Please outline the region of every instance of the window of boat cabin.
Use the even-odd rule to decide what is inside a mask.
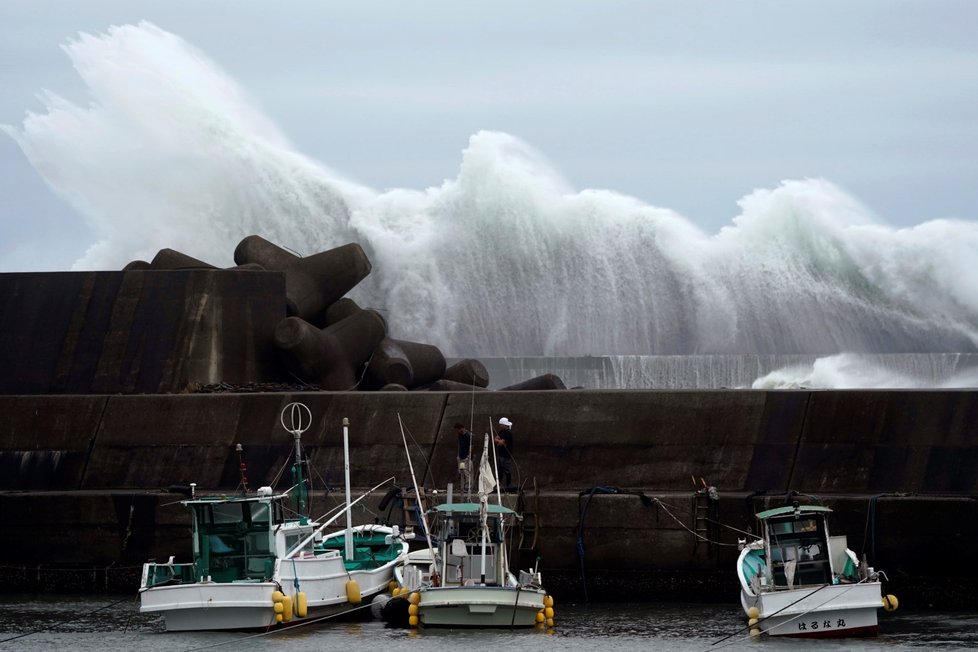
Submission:
[[[270,520],[272,515],[268,503],[247,501],[243,502],[217,503],[196,505],[194,509],[202,545],[206,545],[210,573],[219,574],[223,581],[238,579],[249,573],[246,569],[254,566],[264,573],[264,560],[270,556]]]
[[[305,528],[294,533],[290,533],[286,535],[285,540],[286,553],[291,553],[296,546],[303,540],[307,540],[303,547],[298,551],[297,555],[314,554],[314,540],[309,536],[313,533],[313,528]]]
[[[784,571],[784,562],[796,561],[794,584],[799,585],[824,583],[830,580],[830,570],[828,564],[828,552],[824,529],[820,515],[804,518],[768,521],[768,528],[775,585],[786,585],[787,581]]]

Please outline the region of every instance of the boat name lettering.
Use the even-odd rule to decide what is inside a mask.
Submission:
[[[823,629],[832,629],[834,624],[829,620],[824,620],[820,623],[819,621],[803,622],[798,622],[798,630],[803,631]],[[845,628],[845,619],[839,618],[834,627],[837,628]]]

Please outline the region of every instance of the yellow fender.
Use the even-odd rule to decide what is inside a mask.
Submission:
[[[362,600],[362,596],[358,582],[352,579],[347,581],[345,587],[346,587],[347,599],[350,604],[355,605],[359,605]]]
[[[300,618],[304,618],[308,615],[307,597],[305,592],[298,592],[296,595],[295,608],[296,606],[296,615]]]

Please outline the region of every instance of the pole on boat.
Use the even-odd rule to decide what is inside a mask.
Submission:
[[[436,556],[429,529],[423,504],[421,502],[421,495],[414,471],[409,448],[406,439],[403,422],[399,413],[397,413],[398,422],[409,466],[409,469],[415,491],[415,495],[419,508],[422,525],[425,535],[426,542],[431,553],[433,564],[437,561]]]
[[[396,477],[392,476],[363,493],[355,500],[349,503],[338,513],[333,516],[323,523],[315,530],[304,539],[297,544],[285,555],[284,559],[290,559],[301,550],[320,533],[327,527],[337,520],[341,516],[355,505],[385,484],[394,481]],[[330,514],[335,508],[326,514]],[[320,518],[325,518],[325,514]]]
[[[296,498],[297,504],[297,511],[301,517],[308,518],[308,489],[303,473],[303,461],[300,438],[302,434],[311,426],[312,418],[310,409],[301,402],[293,402],[284,407],[280,416],[280,422],[285,430],[293,435],[295,448],[293,469],[294,477],[294,484],[297,488]],[[285,423],[287,413],[289,417],[289,424]]]
[[[349,439],[348,435],[349,423],[349,419],[344,417],[342,422],[343,426],[343,442],[344,458],[345,480],[346,501],[347,507],[346,513],[345,559],[352,560],[354,556],[352,519],[352,510],[349,508],[351,500],[350,477],[349,452]]]
[[[498,483],[488,465],[489,445],[489,436],[487,432],[484,436],[484,446],[479,476],[480,521],[481,545],[480,565],[481,583],[484,587],[486,583],[486,552],[488,536],[488,495],[493,487],[491,483]]]

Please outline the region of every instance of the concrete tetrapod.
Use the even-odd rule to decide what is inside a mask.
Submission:
[[[360,381],[359,371],[385,336],[385,322],[379,314],[372,310],[362,310],[322,330],[298,317],[287,317],[276,326],[274,337],[275,344],[282,351],[287,369],[303,381],[318,385],[325,390],[338,391],[355,389]]]
[[[363,309],[352,299],[344,297],[331,304],[326,310],[325,317],[327,325],[334,324]]]
[[[554,374],[549,373],[529,379],[525,381],[502,388],[502,390],[562,390],[567,388],[560,378]]]
[[[489,391],[486,387],[477,386],[465,383],[462,383],[442,378],[427,386],[426,390],[433,391],[463,391],[467,392],[480,391],[480,392]]]
[[[300,257],[256,235],[249,235],[240,242],[234,252],[234,260],[239,265],[255,263],[269,270],[285,271],[286,277],[287,315],[298,317],[318,327],[326,324],[325,310],[340,299],[370,273],[371,265],[360,245],[356,243],[351,243],[306,257]]]
[[[456,382],[483,388],[487,388],[489,384],[489,375],[487,370],[483,363],[475,359],[462,359],[446,369],[442,377],[445,380]]]
[[[395,339],[387,337],[380,344],[374,352],[367,371],[372,387],[380,387],[390,384],[400,384],[410,389],[431,383],[441,378],[446,368],[446,361],[441,351],[433,345]]]
[[[199,269],[216,269],[216,267],[210,264],[175,250],[168,248],[164,248],[159,251],[150,263],[150,268],[156,270]]]

